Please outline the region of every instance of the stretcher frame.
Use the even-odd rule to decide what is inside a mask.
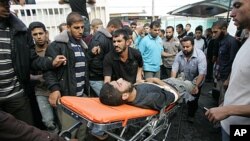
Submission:
[[[79,121],[74,125],[73,125],[67,130],[60,133],[60,136],[64,137],[66,139],[70,139],[71,135],[71,133],[81,125],[86,124],[88,128],[93,129],[93,128],[99,130],[103,131],[106,133],[119,141],[135,141],[140,140],[149,141],[154,140],[153,138],[159,133],[164,130],[166,130],[165,135],[163,141],[165,141],[168,135],[169,130],[171,126],[171,123],[170,118],[175,114],[177,110],[180,106],[178,100],[177,102],[170,105],[164,108],[157,114],[151,116],[138,118],[134,119],[130,119],[126,122],[126,126],[122,121],[118,121],[107,123],[97,123],[92,121],[87,118],[80,115],[71,109],[59,102],[59,104],[64,112],[72,117],[76,120]],[[130,139],[125,139],[124,134],[127,128],[135,126],[140,123],[144,123],[147,122],[139,131],[130,137]],[[122,128],[122,130],[120,134],[119,135],[111,132],[112,129],[116,129],[118,128]],[[146,136],[145,138],[145,134],[147,134]]]

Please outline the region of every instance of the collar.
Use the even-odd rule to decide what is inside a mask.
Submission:
[[[6,19],[5,22],[0,22],[0,28],[7,29],[5,28],[10,27],[14,29],[14,31],[18,32],[19,31],[27,31],[27,28],[25,24],[19,19],[14,15],[11,13],[9,17],[9,18]]]
[[[47,47],[43,48],[39,48],[36,44],[35,48],[36,52],[39,52],[37,53],[45,51]]]
[[[69,40],[71,43],[81,45],[80,41],[79,41],[74,38],[68,33],[69,39]]]
[[[161,37],[157,36],[156,38],[152,37],[150,33],[146,36],[150,37],[148,38],[152,40],[156,40]]]

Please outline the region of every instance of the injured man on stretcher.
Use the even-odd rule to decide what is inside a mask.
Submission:
[[[193,100],[193,96],[191,95],[195,87],[195,82],[185,80],[185,81],[179,78],[170,78],[162,80],[155,78],[147,78],[144,82],[138,83],[133,84],[121,78],[116,81],[112,81],[104,84],[100,92],[100,96],[99,96],[101,103],[111,106],[118,106],[124,104],[128,104],[139,107],[144,108],[157,110],[161,110],[162,108],[167,106],[172,103],[176,102],[180,97],[182,97],[189,101]]]

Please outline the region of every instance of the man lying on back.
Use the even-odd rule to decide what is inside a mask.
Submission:
[[[109,82],[104,84],[100,92],[100,100],[103,104],[111,106],[118,106],[124,104],[128,104],[136,106],[143,108],[158,110],[160,110],[164,107],[168,105],[177,101],[182,93],[186,92],[189,93],[191,92],[194,86],[193,82],[187,81],[178,80],[178,78],[172,78],[166,79],[162,81],[160,79],[156,78],[148,78],[145,82],[139,83],[133,85],[129,82],[121,78],[116,81]]]

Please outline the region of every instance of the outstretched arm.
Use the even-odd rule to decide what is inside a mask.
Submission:
[[[46,140],[51,141],[65,141],[64,139],[60,137],[56,134],[52,134],[46,131],[43,131],[39,129],[29,125],[24,122],[21,121],[16,119],[11,115],[2,111],[0,111],[0,139],[3,140],[16,140],[35,141],[42,141]]]
[[[230,116],[237,116],[250,117],[250,105],[230,105],[226,106],[218,107],[208,109],[206,113],[205,114],[207,117],[209,121],[214,123],[220,121],[229,117]]]

